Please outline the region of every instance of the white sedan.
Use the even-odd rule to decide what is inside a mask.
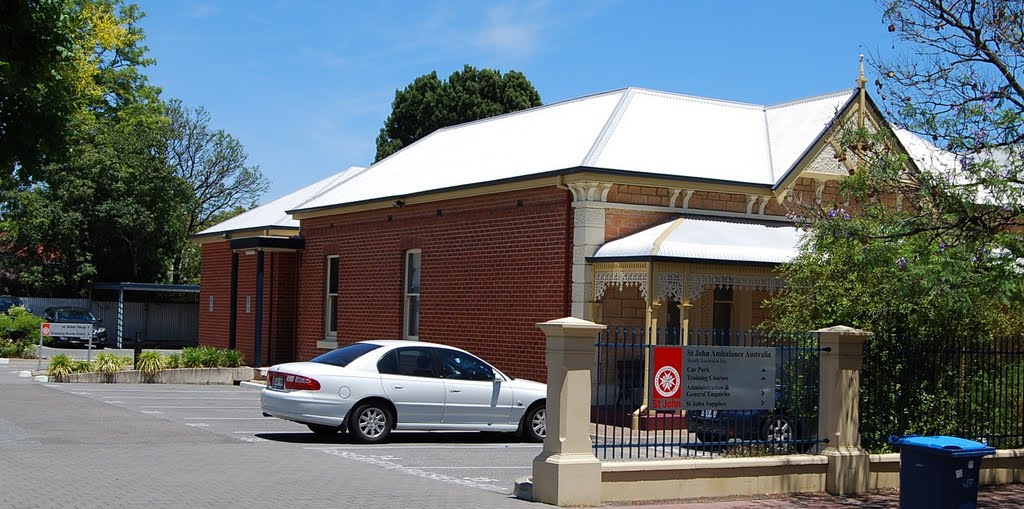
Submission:
[[[275,365],[268,370],[266,388],[261,391],[262,414],[305,424],[315,433],[326,435],[347,429],[356,440],[367,443],[383,442],[393,430],[467,430],[516,432],[528,441],[542,441],[546,435],[545,384],[508,377],[487,363],[463,350],[439,344],[398,340],[379,340],[359,342],[336,349],[308,361]]]

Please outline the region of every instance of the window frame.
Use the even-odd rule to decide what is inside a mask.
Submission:
[[[339,301],[340,279],[340,255],[327,255],[325,258],[325,265],[324,292],[325,297],[324,306],[324,334],[326,339],[333,340],[337,340],[338,319],[337,312]],[[334,262],[334,289],[334,293],[331,292],[332,286],[332,272],[331,270],[332,262]],[[330,329],[333,321],[334,329]]]
[[[417,248],[406,250],[403,255],[403,308],[402,335],[403,339],[417,341],[419,340],[420,315],[422,286],[422,249]],[[416,292],[412,292],[410,283],[411,277],[410,272],[412,259],[415,254],[416,263]],[[410,333],[411,320],[415,320],[415,334]],[[411,304],[415,298],[415,308],[413,311]]]

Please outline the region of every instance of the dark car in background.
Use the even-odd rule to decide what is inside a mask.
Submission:
[[[85,323],[92,324],[93,328],[92,337],[86,338],[51,336],[53,340],[53,346],[70,346],[75,345],[88,346],[91,341],[92,348],[104,348],[106,340],[106,329],[100,326],[102,320],[94,316],[88,309],[70,306],[57,306],[48,308],[44,312],[44,320],[53,323]]]
[[[24,307],[31,312],[26,303],[19,297],[9,296],[4,295],[0,297],[0,313],[9,313],[10,309],[17,306]]]

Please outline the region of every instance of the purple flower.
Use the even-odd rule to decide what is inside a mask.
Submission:
[[[974,142],[976,147],[981,147],[986,139],[988,134],[986,130],[982,128],[974,133]]]
[[[948,246],[948,245],[945,241],[941,241],[939,247],[940,251],[945,250]]]
[[[896,264],[897,264],[898,268],[902,269],[906,268],[908,264],[908,260],[906,258],[902,257],[897,260]]]
[[[966,171],[974,162],[973,157],[969,156],[963,156],[959,159],[959,163],[962,171]]]

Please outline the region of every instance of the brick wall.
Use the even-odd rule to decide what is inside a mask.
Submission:
[[[569,192],[554,187],[302,220],[302,233],[307,242],[299,266],[297,325],[298,358],[307,359],[320,353],[315,342],[324,339],[324,304],[325,256],[339,255],[339,295],[338,340],[341,345],[364,339],[400,339],[402,334],[404,251],[414,248],[421,249],[421,302],[419,339],[462,347],[485,358],[510,375],[545,381],[544,335],[534,324],[570,315],[570,277],[572,222]]]
[[[261,363],[265,365],[295,360],[294,332],[295,316],[296,253],[265,253],[264,264],[264,303]],[[228,241],[202,244],[202,256],[199,321],[199,344],[227,348],[229,344],[231,254]],[[244,355],[247,363],[252,363],[255,357],[256,267],[256,255],[239,255],[237,298],[236,348]],[[210,311],[210,300],[213,296],[213,311]],[[249,304],[247,313],[247,296]]]

